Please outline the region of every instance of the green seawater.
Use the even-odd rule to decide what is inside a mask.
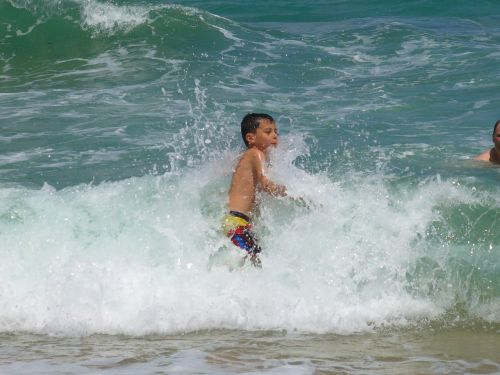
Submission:
[[[283,1],[207,1],[0,0],[0,344],[0,372],[83,372],[254,373],[497,373],[500,312],[500,167],[472,159],[492,145],[491,132],[500,115],[500,3],[493,1]],[[227,242],[219,233],[234,161],[243,148],[238,125],[248,112],[267,112],[277,120],[281,144],[271,156],[271,178],[287,185],[291,194],[306,197],[309,207],[263,197],[254,225],[263,249],[262,270],[207,268],[208,258]],[[95,346],[108,354],[101,356],[91,350]]]

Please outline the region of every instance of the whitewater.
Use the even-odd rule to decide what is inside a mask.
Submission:
[[[13,373],[124,373],[151,372],[221,374],[230,373],[310,374],[317,373],[497,373],[500,369],[497,350],[500,319],[500,221],[499,167],[472,159],[491,146],[491,128],[498,118],[499,6],[483,0],[474,6],[461,2],[334,2],[258,1],[255,5],[215,1],[60,1],[0,0],[0,372]],[[243,147],[238,124],[248,112],[268,112],[276,119],[281,142],[270,158],[270,176],[309,203],[305,206],[285,198],[260,197],[254,220],[262,251],[262,269],[247,267],[235,270],[209,260],[229,240],[221,233],[232,169]]]

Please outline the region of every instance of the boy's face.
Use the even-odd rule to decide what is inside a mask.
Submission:
[[[262,151],[266,151],[270,146],[276,147],[278,143],[278,135],[277,128],[275,123],[265,119],[259,121],[259,126],[256,130],[255,134],[247,134],[250,147],[256,147]]]

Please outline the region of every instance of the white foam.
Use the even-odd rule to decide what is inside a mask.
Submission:
[[[165,10],[172,10],[179,11],[186,16],[195,17],[201,21],[205,22],[202,12],[194,8],[173,4],[167,4],[154,6],[130,5],[115,5],[108,2],[104,3],[93,0],[75,0],[81,7],[81,24],[84,29],[90,29],[97,34],[101,33],[128,32],[141,25],[147,24],[154,21],[158,12]],[[237,41],[238,39],[230,31],[218,26],[210,25],[218,30],[227,38]],[[206,14],[216,18],[222,18],[207,13]]]
[[[492,102],[489,100],[479,100],[475,102],[474,101],[473,109],[479,109],[486,106],[490,104]]]
[[[293,166],[292,160],[308,151],[300,138],[284,137],[282,146],[274,156],[272,178],[288,185],[290,193],[314,202],[309,210],[284,199],[264,198],[256,225],[263,250],[263,269],[245,268],[232,272],[222,266],[207,270],[208,256],[228,241],[217,231],[225,208],[231,161],[237,156],[234,152],[227,154],[224,161],[211,162],[188,172],[162,176],[148,176],[94,186],[83,185],[58,191],[48,186],[37,191],[22,189],[0,189],[0,331],[62,332],[66,334],[113,333],[145,334],[214,328],[271,329],[347,333],[366,330],[382,325],[403,325],[437,316],[452,302],[413,296],[406,288],[405,274],[419,254],[411,245],[436,218],[435,205],[447,201],[475,201],[466,189],[447,182],[431,181],[395,200],[379,175],[369,178],[352,176],[352,183],[333,181],[326,175],[311,175]]]
[[[25,161],[30,159],[30,155],[28,153],[24,152],[13,152],[15,153],[10,153],[2,155],[0,155],[0,166],[4,166],[10,164]]]
[[[98,31],[105,32],[109,32],[117,30],[128,31],[148,21],[148,16],[151,8],[142,6],[119,6],[108,3],[102,3],[95,1],[89,0],[82,3],[82,9],[81,20],[83,28],[91,28]]]

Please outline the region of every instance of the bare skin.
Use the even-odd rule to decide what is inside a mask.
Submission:
[[[256,190],[262,190],[274,196],[287,196],[286,187],[275,183],[266,176],[266,168],[265,168],[267,153],[270,147],[276,147],[278,143],[278,136],[276,124],[268,120],[261,120],[255,134],[250,133],[246,135],[248,146],[247,150],[242,154],[233,174],[232,181],[229,193],[229,210],[238,211],[249,216],[255,206]]]
[[[500,164],[500,126],[497,122],[494,131],[492,135],[492,139],[494,144],[494,147],[486,151],[475,157],[475,161],[476,160],[486,161],[495,164]]]

